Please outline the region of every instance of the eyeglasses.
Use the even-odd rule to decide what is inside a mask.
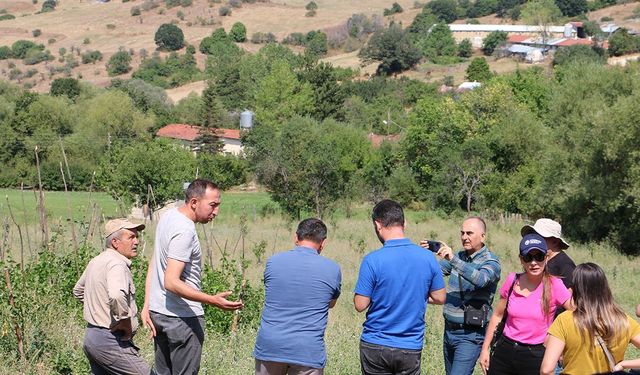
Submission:
[[[531,253],[527,253],[526,255],[522,255],[521,258],[522,258],[524,262],[528,263],[534,260],[537,262],[541,262],[545,260],[546,254],[539,252],[537,252],[533,254]]]

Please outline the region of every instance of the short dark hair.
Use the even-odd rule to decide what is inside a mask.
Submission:
[[[404,226],[404,222],[405,222],[403,210],[400,204],[392,200],[385,199],[381,201],[375,205],[372,211],[372,220],[380,223],[383,227]]]
[[[319,244],[326,239],[327,235],[327,228],[325,224],[319,219],[313,218],[308,218],[301,221],[298,226],[296,231],[296,235],[299,240],[308,240],[313,242]]]
[[[204,179],[196,179],[191,182],[185,191],[185,202],[187,202],[193,198],[201,198],[204,196],[207,189],[215,190],[219,190],[218,185],[208,180]]]

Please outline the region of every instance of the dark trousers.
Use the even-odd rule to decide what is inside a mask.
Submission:
[[[541,365],[545,350],[543,344],[535,345],[527,345],[518,343],[503,336],[499,341],[490,359],[488,375],[539,375]]]
[[[155,357],[155,364],[157,375],[193,375],[198,374],[201,361],[202,347],[204,339],[204,317],[172,317],[154,312],[150,312],[150,316],[156,329],[156,335],[154,339]]]
[[[91,369],[91,373],[95,375],[144,375],[153,374],[148,365],[140,356],[138,349],[131,340],[122,340],[108,329],[89,325],[86,330],[83,346],[83,349],[89,361]]]
[[[396,348],[378,345],[360,341],[360,358],[362,375],[419,375],[421,362],[421,349],[416,350]]]

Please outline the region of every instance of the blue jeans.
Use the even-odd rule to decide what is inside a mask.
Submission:
[[[473,371],[480,353],[484,338],[485,328],[471,329],[467,328],[451,329],[445,326],[443,344],[445,368],[447,375],[471,375]]]

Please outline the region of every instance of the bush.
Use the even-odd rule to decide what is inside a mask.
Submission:
[[[462,40],[458,46],[458,56],[462,58],[467,58],[471,57],[473,50],[471,41],[467,38],[466,38]]]
[[[184,35],[182,31],[178,26],[171,24],[162,24],[158,29],[155,35],[154,39],[158,49],[162,50],[175,51],[181,49],[184,45]]]
[[[141,9],[144,11],[148,11],[155,8],[159,7],[159,3],[154,0],[145,0],[141,6]]]
[[[82,54],[81,56],[81,60],[83,64],[95,63],[98,61],[102,61],[103,57],[102,53],[101,52],[96,50],[97,51],[88,51]]]
[[[493,31],[484,38],[482,48],[484,55],[488,56],[492,55],[496,48],[506,43],[508,39],[508,34],[503,31]]]
[[[84,38],[83,43],[83,44],[88,45],[86,44],[90,44],[90,42],[91,42],[89,38]]]
[[[218,12],[219,16],[223,16],[222,17],[226,16],[230,16],[232,13],[231,7],[223,6],[219,8]]]
[[[55,0],[45,0],[42,5],[41,11],[44,12],[49,12],[55,10],[57,3]]]
[[[57,78],[52,82],[50,90],[50,94],[53,96],[66,96],[73,100],[80,94],[80,85],[78,80],[71,78]]]
[[[0,21],[5,20],[9,20],[17,18],[14,15],[10,14],[2,14],[4,15],[0,15]]]
[[[238,8],[242,7],[242,1],[240,0],[228,0],[228,5],[233,8]]]
[[[383,14],[385,16],[387,16],[403,12],[403,8],[396,2],[395,2],[391,5],[393,6],[389,9],[384,9]]]
[[[229,36],[236,42],[245,42],[246,40],[246,27],[241,22],[237,22],[235,23],[234,23],[229,33]]]
[[[111,56],[111,57],[106,65],[107,71],[110,76],[113,76],[127,73],[131,68],[130,64],[131,60],[131,56],[125,51],[120,51]]]
[[[268,33],[257,32],[252,35],[250,42],[256,44],[260,44],[267,43],[276,42],[276,38],[274,34],[270,32]]]
[[[141,15],[141,11],[139,7],[137,6],[135,6],[131,8],[130,12],[131,16],[137,16]]]
[[[181,0],[180,3],[181,7],[188,7],[192,5],[192,0]]]
[[[32,32],[33,37],[37,37],[41,35],[42,34],[40,29],[34,29]]]
[[[13,57],[13,54],[11,48],[7,46],[0,46],[0,60],[3,60],[8,59]]]
[[[295,32],[290,34],[282,40],[282,44],[287,44],[295,46],[301,46],[305,44],[306,40],[305,34],[299,32]]]
[[[116,25],[114,24],[107,24],[106,27],[108,30],[112,30],[116,29]]]
[[[602,17],[601,17],[600,21],[603,22],[608,22],[613,21],[613,18],[612,18],[608,16],[604,16]]]
[[[489,66],[484,57],[480,57],[478,58],[474,58],[466,70],[466,80],[473,81],[484,82],[490,79],[492,76]]]
[[[317,3],[314,1],[310,1],[310,2],[306,4],[305,9],[308,11],[314,11],[318,9]]]
[[[169,9],[177,6],[180,5],[180,0],[164,0],[166,8]]]
[[[604,49],[582,45],[576,45],[574,46],[562,47],[555,52],[553,62],[554,66],[580,62],[594,62],[600,64],[606,64],[606,57]]]
[[[48,39],[48,44],[54,44],[57,40],[55,38],[52,38]]]
[[[44,61],[53,60],[53,57],[48,50],[44,51],[38,48],[33,48],[28,50],[23,61],[25,65],[34,65]]]
[[[29,50],[36,48],[40,50],[44,50],[44,45],[37,45],[31,41],[25,40],[18,40],[12,44],[12,53],[15,58],[19,59],[23,59],[26,55]]]
[[[310,10],[305,13],[305,17],[314,17],[316,15],[316,11],[314,10]]]

